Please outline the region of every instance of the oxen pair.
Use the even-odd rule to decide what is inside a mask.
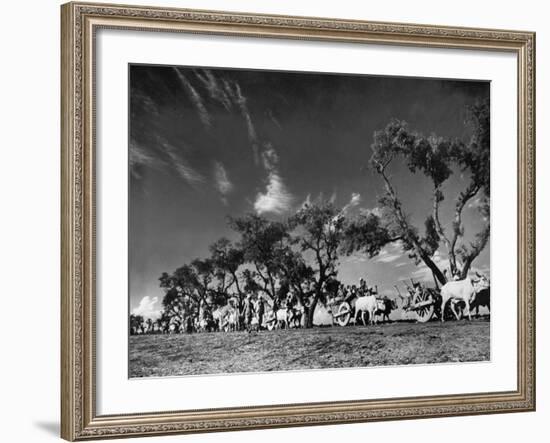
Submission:
[[[451,301],[450,307],[457,320],[460,318],[456,310],[457,302],[463,302],[469,318],[471,321],[471,305],[475,302],[476,294],[489,290],[490,284],[488,278],[476,272],[477,279],[472,279],[470,276],[462,280],[447,282],[441,289],[441,321],[444,322],[444,316],[445,308],[448,302]]]
[[[397,308],[395,301],[388,298],[377,299],[374,293],[368,293],[367,295],[357,298],[355,305],[355,324],[357,324],[357,319],[360,313],[362,314],[362,320],[364,325],[377,323],[376,315],[382,315],[382,319],[389,321],[389,315],[393,309]]]
[[[301,323],[303,312],[301,308],[289,308],[284,307],[277,310],[274,314],[275,322],[276,322],[274,326],[279,329],[294,328],[299,328],[301,325]],[[265,321],[274,321],[272,320],[268,319]]]

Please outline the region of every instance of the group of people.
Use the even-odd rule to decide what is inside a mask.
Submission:
[[[189,299],[184,304],[185,308],[179,310],[179,316],[173,316],[163,313],[161,317],[154,321],[137,316],[131,316],[131,334],[208,332],[219,331],[256,330],[299,327],[305,326],[313,304],[315,289],[309,282],[307,287],[302,287],[300,294],[291,286],[283,294],[273,298],[265,292],[250,292],[241,297],[233,295],[217,304],[214,298],[203,299],[199,302],[193,301],[189,295],[183,296]],[[328,280],[323,286],[320,294],[316,299],[316,306],[323,308],[330,324],[330,315],[337,316],[341,314],[337,311],[345,301],[350,306],[355,306],[356,302],[366,296],[375,296],[378,315],[383,315],[389,320],[389,313],[397,307],[396,301],[386,296],[378,296],[378,286],[368,286],[366,279],[360,278],[357,284],[345,284],[336,280]],[[419,282],[411,281],[412,286],[407,286],[407,291],[403,295],[396,286],[403,310],[411,309],[413,302],[426,290],[432,291],[432,297],[440,298],[433,288],[424,288]],[[458,275],[453,275],[452,280],[458,280]]]
[[[265,311],[266,311],[266,303],[263,297],[259,296],[255,299],[253,299],[252,294],[248,293],[245,298],[243,305],[243,319],[245,327],[250,331],[256,324],[258,329],[261,329],[263,324]]]
[[[183,304],[187,307],[176,317],[169,316],[164,314],[154,322],[149,319],[143,321],[143,325],[134,327],[136,334],[151,333],[181,333],[204,332],[238,330],[252,330],[273,329],[277,327],[299,327],[304,326],[307,312],[311,309],[314,291],[314,287],[303,288],[302,294],[298,294],[295,288],[290,287],[283,296],[272,297],[263,292],[255,293],[249,292],[242,299],[234,295],[229,297],[223,304],[219,304],[210,299],[194,302],[190,298]],[[326,282],[317,303],[328,309],[342,301],[349,301],[357,297],[377,294],[377,288],[368,286],[364,278],[360,278],[358,284],[344,284],[335,280]]]
[[[295,289],[290,287],[284,297],[273,298],[263,293],[256,294],[247,293],[241,302],[236,296],[230,298],[227,304],[221,307],[214,307],[206,303],[202,304],[197,321],[197,331],[228,330],[256,330],[292,327],[302,327],[305,323],[305,315],[311,308],[313,295],[311,290],[308,295],[299,297]],[[322,288],[322,297],[318,298],[318,303],[328,309],[343,301],[350,301],[354,298],[377,294],[377,288],[368,286],[365,278],[360,278],[358,285],[346,285],[340,282],[329,282]]]
[[[372,287],[368,287],[366,280],[360,277],[358,285],[349,285],[340,284],[338,291],[339,291],[339,295],[346,299],[357,297],[360,297],[368,295],[374,295],[378,293],[378,290],[376,286]]]
[[[276,326],[281,326],[282,322],[286,328],[291,325],[298,326],[301,324],[301,318],[305,309],[301,305],[300,301],[293,289],[289,289],[285,297],[280,300],[274,299],[264,294],[257,294],[247,293],[241,303],[236,297],[231,298],[226,306],[212,311],[212,317],[215,323],[214,328],[218,330],[253,330],[272,329]],[[206,311],[204,315],[209,315]]]

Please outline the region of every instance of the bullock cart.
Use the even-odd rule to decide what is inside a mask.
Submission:
[[[271,309],[266,312],[263,319],[262,326],[271,331],[275,329],[298,328],[301,326],[301,320],[304,312],[299,308],[292,308],[282,307],[275,311]]]
[[[290,328],[299,328],[301,325],[301,321],[304,311],[302,306],[288,306],[286,302],[283,302],[282,306],[276,306],[272,297],[265,293],[261,293],[259,297],[267,303],[268,309],[265,310],[263,317],[261,326],[270,331],[275,329]]]
[[[435,315],[440,316],[439,310],[441,301],[441,297],[438,290],[434,288],[424,287],[420,285],[417,290],[412,290],[412,296],[408,299],[410,303],[402,308],[406,312],[414,312],[417,322],[424,323],[430,321]]]
[[[355,302],[357,297],[347,300],[343,300],[338,303],[338,300],[331,308],[331,313],[333,317],[333,322],[340,326],[347,326],[350,322],[352,317],[355,313]]]
[[[333,323],[344,327],[350,324],[352,318],[355,318],[355,304],[358,298],[358,294],[353,294],[346,297],[337,297],[330,303],[329,308],[333,318]],[[373,288],[369,288],[368,291],[371,295],[377,294],[377,289]],[[364,314],[362,318],[364,322],[365,320]]]
[[[414,313],[415,317],[418,322],[423,323],[430,321],[435,316],[440,319],[441,317],[441,296],[439,288],[425,287],[419,283],[413,283],[413,287],[406,285],[408,296],[402,296],[397,286],[395,286],[399,297],[403,302],[401,309],[405,312],[410,312]],[[465,305],[462,301],[452,299],[450,303],[445,306],[445,318],[455,318],[453,307],[458,319],[462,318]]]

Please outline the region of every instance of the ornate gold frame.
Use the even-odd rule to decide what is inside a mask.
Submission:
[[[61,41],[62,103],[62,207],[61,396],[61,436],[68,440],[248,429],[388,420],[523,411],[533,411],[535,407],[535,33],[526,32],[296,17],[99,4],[69,3],[61,7],[62,37]],[[296,39],[304,39],[485,50],[514,52],[518,60],[518,355],[518,382],[516,391],[442,396],[270,406],[99,416],[95,412],[94,324],[95,271],[94,102],[94,32],[100,28],[199,33]]]

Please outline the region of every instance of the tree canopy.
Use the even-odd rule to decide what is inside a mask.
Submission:
[[[472,138],[468,141],[453,140],[433,135],[427,137],[410,130],[406,122],[397,120],[391,120],[383,130],[375,132],[372,146],[371,167],[383,179],[385,192],[379,200],[383,217],[383,225],[389,234],[388,240],[400,240],[405,251],[418,262],[423,261],[440,283],[445,283],[447,279],[444,273],[432,259],[442,243],[446,248],[451,274],[465,278],[473,262],[488,243],[490,229],[489,220],[490,170],[489,163],[490,151],[489,106],[487,102],[483,102],[469,108],[468,122],[472,130]],[[432,208],[430,213],[426,215],[423,233],[413,225],[393,184],[388,169],[397,158],[402,158],[412,174],[424,174],[432,183]],[[468,179],[466,186],[454,198],[454,216],[450,221],[451,229],[445,229],[441,219],[441,203],[445,198],[442,187],[455,172],[459,172]],[[463,220],[463,212],[466,204],[476,196],[479,197],[478,209],[484,223],[483,229],[473,235],[474,241],[464,242],[465,235]],[[351,245],[356,249],[360,248],[360,242]]]

